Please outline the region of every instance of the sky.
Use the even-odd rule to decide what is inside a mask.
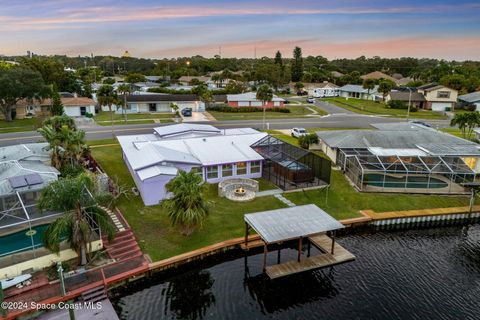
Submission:
[[[252,57],[273,56],[278,49],[286,57],[291,57],[294,46],[301,46],[304,55],[321,55],[330,59],[339,58],[352,58],[363,56],[399,57],[403,56],[437,58],[451,60],[480,60],[480,1],[408,0],[396,1],[374,0],[300,0],[296,1],[274,0],[205,0],[201,1],[191,0],[164,1],[160,0],[24,0],[20,1],[0,0],[0,55],[26,54],[27,50],[43,55],[64,54],[71,56],[104,55],[121,56],[127,49],[134,57],[157,58],[182,57],[196,55],[211,57],[219,53],[223,57]]]

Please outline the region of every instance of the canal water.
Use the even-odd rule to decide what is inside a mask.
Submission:
[[[114,292],[116,308],[121,319],[328,319],[480,319],[480,226],[457,226],[417,230],[357,233],[340,237],[338,242],[358,257],[352,262],[326,269],[270,280],[261,272],[263,255],[260,251],[251,251],[247,257],[240,251],[220,255],[148,279],[140,280]],[[282,250],[281,260],[296,259],[296,251],[289,248]],[[268,257],[268,265],[277,262],[277,252],[271,252]]]

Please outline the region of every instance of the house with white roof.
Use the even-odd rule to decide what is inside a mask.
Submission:
[[[256,98],[256,92],[246,92],[248,93],[236,94],[227,94],[227,104],[231,107],[265,107],[269,108],[280,107],[284,107],[285,100],[275,95],[273,95],[272,101],[269,101],[265,104],[261,101]]]
[[[121,136],[117,137],[121,146],[124,160],[133,178],[145,205],[156,205],[169,196],[165,186],[181,170],[189,172],[193,170],[202,176],[203,180],[209,183],[215,183],[232,178],[260,178],[262,174],[262,161],[265,159],[250,146],[268,135],[250,128],[226,129],[219,129],[209,125],[183,123],[155,128],[153,134]]]
[[[374,89],[368,90],[369,89],[364,89],[362,85],[356,85],[348,84],[338,88],[338,96],[346,98],[354,98],[368,100],[380,100],[382,96],[378,92],[378,85],[375,86]]]
[[[458,99],[460,102],[472,104],[476,106],[475,112],[476,111],[480,111],[480,91],[475,91],[477,92],[474,92],[458,96]]]

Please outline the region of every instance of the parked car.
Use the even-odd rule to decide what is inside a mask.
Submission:
[[[192,109],[190,108],[183,108],[181,112],[184,117],[191,117],[192,115]]]
[[[294,137],[298,138],[298,137],[307,135],[309,133],[303,128],[292,128],[291,132],[291,136]]]
[[[306,99],[307,103],[313,104],[314,102],[315,104],[315,99],[311,97],[310,97]]]
[[[298,91],[297,94],[297,96],[303,96],[309,94],[305,91]]]
[[[432,126],[431,125],[427,123],[422,121],[414,120],[415,121],[410,121],[410,123],[423,126],[430,128],[432,128]]]

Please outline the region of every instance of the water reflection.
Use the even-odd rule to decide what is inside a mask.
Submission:
[[[207,310],[215,304],[215,297],[212,291],[212,287],[214,282],[209,272],[205,270],[196,270],[185,273],[180,277],[173,278],[170,282],[165,293],[166,297],[166,301],[164,313],[165,315],[172,311],[179,319],[200,319],[204,317]]]

